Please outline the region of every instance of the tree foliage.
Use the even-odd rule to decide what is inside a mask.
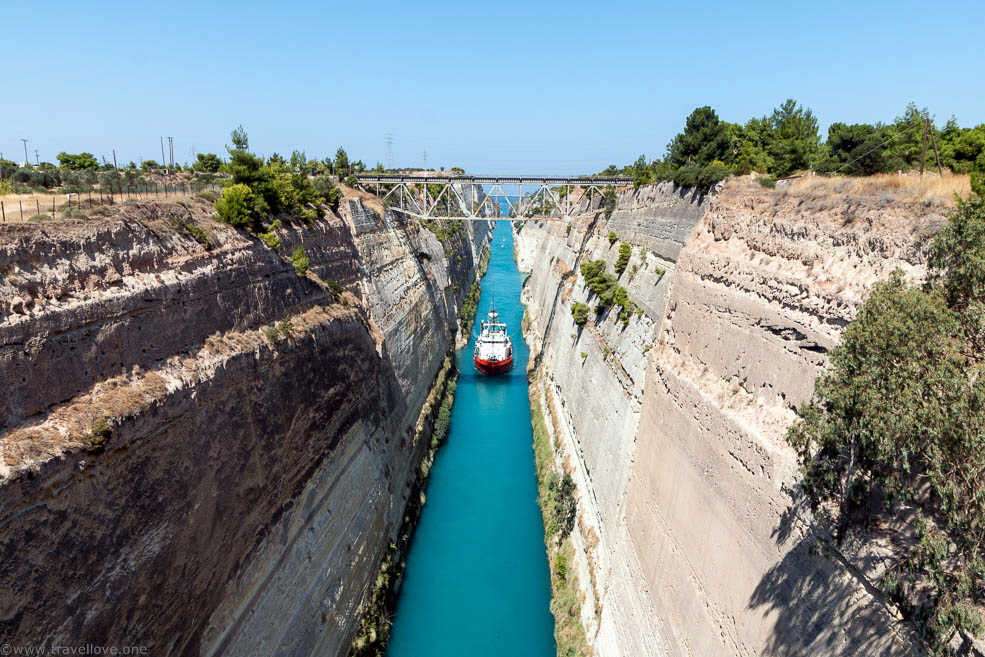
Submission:
[[[192,166],[193,170],[197,172],[208,173],[217,173],[220,169],[222,162],[218,155],[211,153],[198,153],[195,161]]]
[[[247,223],[236,224],[261,232],[267,215],[282,215],[312,221],[321,215],[319,196],[307,174],[307,161],[304,152],[295,150],[288,161],[281,157],[273,157],[266,161],[245,149],[248,145],[248,135],[240,125],[231,134],[232,146],[228,147],[229,161],[221,166],[231,177],[232,186],[226,192],[240,185],[247,187],[252,194],[247,197],[241,189],[236,191],[230,201],[225,204],[227,214]],[[245,209],[247,214],[245,219],[241,211]],[[227,220],[221,211],[220,217]]]
[[[72,171],[95,170],[99,168],[99,164],[93,154],[87,152],[83,152],[78,154],[71,154],[64,152],[60,152],[57,156],[61,168]]]
[[[853,527],[868,526],[881,513],[888,511],[906,520],[903,534],[913,534],[915,541],[897,541],[897,559],[882,583],[907,616],[915,621],[931,647],[939,650],[957,628],[979,633],[983,630],[981,618],[972,608],[985,602],[985,363],[985,268],[985,201],[975,194],[960,204],[946,227],[934,240],[930,262],[931,274],[923,288],[907,284],[899,271],[875,287],[830,355],[831,369],[817,380],[814,400],[799,410],[800,420],[789,429],[788,438],[801,456],[804,494],[823,523],[829,525],[840,542]]]
[[[706,166],[715,161],[722,161],[728,157],[731,147],[731,140],[728,125],[720,120],[716,112],[709,105],[695,109],[686,119],[684,131],[676,136],[668,145],[667,161],[675,168],[690,166]]]
[[[263,223],[269,212],[269,208],[263,198],[254,193],[250,186],[242,183],[238,183],[224,189],[215,206],[220,220],[240,228],[247,228],[262,229]]]
[[[581,273],[585,280],[585,286],[597,297],[595,310],[597,314],[602,314],[610,307],[614,305],[620,308],[619,318],[626,325],[635,310],[635,306],[629,298],[627,292],[624,287],[618,285],[616,277],[605,271],[606,265],[605,260],[596,260],[583,263],[580,268]]]
[[[627,242],[621,242],[619,249],[619,255],[614,266],[617,276],[618,277],[622,277],[621,276],[627,267],[632,254],[632,246]]]
[[[590,307],[586,304],[578,302],[574,302],[571,308],[571,312],[574,322],[579,326],[583,326],[587,323]]]
[[[891,122],[874,124],[834,122],[829,127],[826,141],[822,143],[817,119],[809,109],[789,98],[767,115],[752,118],[743,124],[722,121],[712,107],[698,107],[687,117],[682,131],[669,142],[665,157],[648,162],[644,155],[622,169],[612,164],[600,174],[631,176],[635,187],[654,181],[672,181],[679,185],[706,190],[729,175],[768,174],[774,179],[808,169],[823,173],[862,175],[912,170],[920,166],[924,150],[924,125],[928,110],[911,103]],[[932,134],[927,136],[928,149],[934,137],[938,143],[942,164],[957,173],[985,171],[985,124],[962,129],[952,117],[942,129],[931,123]],[[932,151],[928,156],[927,165],[934,165]]]
[[[768,122],[770,133],[768,152],[773,161],[773,175],[784,176],[799,170],[811,168],[813,158],[817,155],[820,139],[817,120],[810,109],[803,108],[794,99],[787,99],[780,107],[775,108]]]

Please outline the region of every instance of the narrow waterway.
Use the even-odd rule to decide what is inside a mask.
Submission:
[[[468,347],[457,353],[457,364],[460,372],[449,434],[434,463],[423,511],[411,546],[388,651],[388,657],[504,657],[552,657],[555,653],[550,598],[550,578],[544,543],[543,528],[538,503],[526,376],[528,350],[519,331],[524,310],[520,302],[521,277],[514,262],[510,222],[500,221],[494,230],[489,267],[483,281],[477,318]],[[515,367],[508,373],[492,378],[476,372],[471,361],[479,322],[488,312],[494,299],[502,321],[506,321],[514,346]]]

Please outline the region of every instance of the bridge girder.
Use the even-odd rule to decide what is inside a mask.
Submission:
[[[601,195],[604,187],[631,184],[630,180],[622,178],[574,178],[547,176],[444,176],[438,177],[373,174],[357,175],[358,182],[365,187],[376,186],[376,192],[386,204],[392,195],[397,202],[399,211],[421,219],[429,219],[438,217],[465,220],[487,220],[505,217],[486,217],[481,214],[488,200],[504,198],[510,210],[510,218],[525,218],[569,220],[572,209],[570,190],[574,188],[593,190]],[[518,198],[514,201],[503,189],[504,185],[518,186]],[[428,185],[441,185],[440,191],[433,199],[429,199]],[[417,185],[423,186],[423,198],[419,198],[410,188]],[[439,203],[444,197],[446,214],[438,214]],[[555,190],[556,186],[566,188],[563,199]],[[525,197],[523,190],[524,184],[535,190]],[[381,195],[380,185],[386,185],[391,188]],[[480,186],[488,187],[478,194],[473,191]],[[466,189],[470,193],[462,195]]]

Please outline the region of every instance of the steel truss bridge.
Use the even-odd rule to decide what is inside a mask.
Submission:
[[[574,206],[571,202],[571,189],[597,192],[601,195],[608,186],[618,187],[632,184],[632,179],[621,177],[508,176],[426,176],[379,174],[357,174],[356,179],[366,189],[374,189],[384,203],[414,217],[428,219],[439,217],[467,220],[485,220],[494,218],[480,215],[488,200],[506,200],[512,218],[564,219],[569,218]],[[504,186],[517,187],[518,193],[512,196],[505,192]],[[524,186],[529,191],[524,195]]]

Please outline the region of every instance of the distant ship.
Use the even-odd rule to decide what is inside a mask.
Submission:
[[[513,352],[511,340],[507,333],[507,325],[498,321],[498,312],[493,308],[488,314],[488,321],[482,321],[480,333],[477,339],[474,354],[474,362],[477,369],[481,372],[491,375],[500,374],[509,370],[513,361]]]

